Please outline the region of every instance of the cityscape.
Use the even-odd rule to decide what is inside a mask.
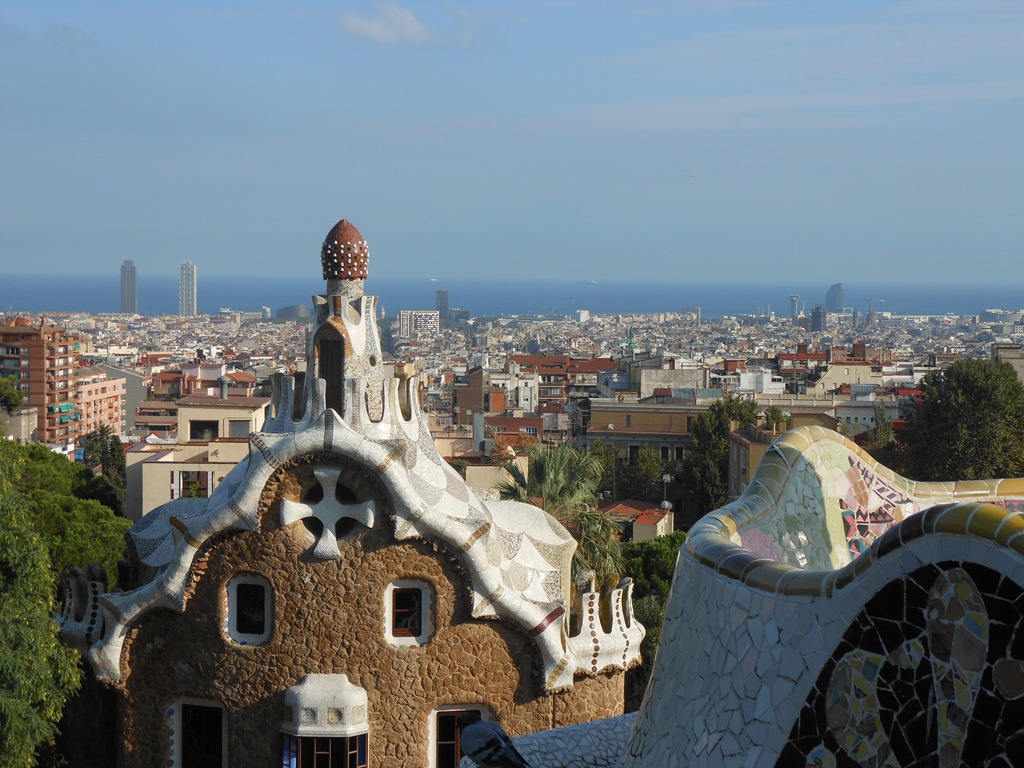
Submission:
[[[477,535],[448,534],[447,516],[464,517],[464,496],[500,537],[515,536],[521,511],[511,512],[507,483],[546,452],[609,457],[610,478],[590,486],[597,512],[615,528],[615,547],[644,547],[682,532],[699,547],[712,486],[694,485],[709,417],[725,405],[747,403],[753,423],[731,423],[726,464],[717,480],[724,500],[744,510],[758,494],[770,453],[798,433],[834,435],[840,451],[858,451],[884,429],[900,429],[934,375],[977,359],[1011,366],[1018,388],[1024,380],[1024,309],[984,308],[973,314],[897,315],[873,299],[865,312],[846,306],[845,284],[835,283],[806,311],[807,298],[792,293],[787,311],[705,317],[700,307],[646,314],[604,314],[596,307],[561,316],[518,313],[478,316],[458,308],[448,287],[435,288],[435,308],[401,308],[389,315],[364,290],[370,252],[355,226],[342,219],[326,237],[321,256],[328,291],[311,305],[198,314],[199,268],[188,260],[179,267],[178,315],[139,315],[136,265],[129,259],[120,267],[120,313],[0,314],[0,367],[7,390],[3,437],[16,445],[41,444],[73,463],[95,461],[96,438],[124,455],[97,465],[105,473],[123,459],[123,491],[108,502],[134,526],[125,536],[135,554],[118,564],[118,591],[97,565],[65,575],[60,637],[88,657],[94,674],[106,684],[124,686],[119,648],[127,617],[161,604],[142,597],[155,584],[173,607],[187,584],[176,575],[205,544],[194,533],[222,518],[219,508],[242,510],[255,455],[271,470],[320,457],[298,450],[299,434],[359,467],[371,443],[409,417],[430,445],[399,452],[434,454],[434,470],[402,466],[413,489],[446,466],[448,491],[427,506],[437,518],[420,518],[422,498],[398,500],[421,536],[473,554]],[[225,753],[257,762],[283,750],[286,766],[315,765],[316,753],[341,751],[363,766],[382,735],[413,762],[455,766],[461,758],[487,766],[490,738],[514,751],[521,765],[544,765],[547,754],[581,755],[592,765],[596,749],[623,761],[624,725],[674,731],[636,697],[645,685],[693,686],[687,670],[651,671],[652,648],[635,618],[632,592],[602,571],[588,570],[590,583],[572,592],[571,622],[581,622],[586,605],[608,600],[619,609],[568,638],[568,656],[543,632],[537,637],[547,682],[530,692],[531,705],[514,709],[501,698],[511,683],[460,676],[439,679],[440,690],[487,690],[485,705],[430,708],[429,697],[403,698],[395,711],[428,715],[432,734],[427,742],[377,714],[369,741],[368,691],[352,680],[384,681],[393,661],[368,650],[350,655],[346,674],[266,675],[271,655],[242,672],[270,692],[285,690],[289,711],[336,711],[353,729],[318,731],[299,718],[272,740],[222,735],[248,699],[221,698],[219,676],[164,681],[141,644],[125,705],[139,713],[165,710],[167,695],[184,687],[202,695],[177,700],[169,715],[184,737],[169,753],[179,766]],[[367,567],[384,591],[387,642],[394,648],[429,648],[443,657],[470,642],[475,656],[493,654],[496,636],[464,636],[438,625],[441,612],[463,610],[451,588],[461,577],[433,575],[433,558],[400,547],[402,580],[389,559]],[[227,584],[227,643],[262,648],[290,664],[289,638],[303,637],[327,657],[346,628],[270,622],[281,577],[303,573],[270,551],[256,573],[236,571],[231,555],[214,569]],[[362,530],[377,531],[373,499],[352,512],[334,496],[379,480],[365,469],[315,469],[321,492],[278,499],[283,523],[315,519],[313,561],[340,562],[341,571],[314,566],[302,579],[339,579],[361,595],[345,562],[362,556]],[[201,658],[224,640],[186,640],[185,627],[219,620],[196,607],[187,623],[153,623],[159,635],[174,638],[169,652]],[[850,559],[875,557],[879,521],[899,522],[887,500],[847,532]],[[59,746],[74,761],[118,760],[143,765],[163,753],[134,748],[130,759],[107,738],[85,747]],[[544,598],[529,610],[502,602],[497,614],[534,632],[563,607]],[[558,571],[551,544],[516,557],[508,566],[543,582]],[[311,415],[336,414],[365,441],[356,453]],[[521,734],[514,747],[504,729],[479,735],[486,745],[476,752],[469,716],[490,729],[494,710],[505,710],[504,727]],[[93,720],[94,701],[88,697],[67,705],[64,727],[69,732]],[[531,709],[551,696],[574,712],[552,722]],[[273,456],[263,441],[276,433],[293,434],[291,453]],[[572,541],[570,534],[551,518],[529,535]],[[922,492],[895,474],[880,499]],[[783,760],[822,750],[790,740]],[[1018,508],[1000,484],[985,489],[994,502]],[[589,675],[596,671],[617,682],[618,694],[602,690]],[[663,737],[637,756],[643,766],[667,744]],[[188,548],[171,547],[172,530],[185,531]],[[377,598],[371,589],[360,612],[372,616]],[[296,410],[297,387],[305,388],[305,415]],[[786,712],[796,711],[800,696],[785,694]],[[476,581],[474,602],[493,590]],[[732,736],[737,748],[750,735],[743,727]],[[299,471],[292,480],[307,488],[312,477]],[[305,501],[330,496],[334,509]],[[392,550],[389,533],[371,546]],[[109,714],[101,729],[124,728]],[[668,599],[640,593],[668,611]],[[143,728],[125,743],[145,741]],[[654,476],[637,473],[653,461]],[[760,538],[741,543],[757,551]]]
[[[793,0],[489,3],[383,0],[313,3],[121,3],[0,3],[0,546],[0,768],[887,768],[1024,766],[1024,45],[1024,4],[990,0],[835,4]]]

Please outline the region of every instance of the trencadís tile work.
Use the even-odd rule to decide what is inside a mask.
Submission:
[[[1010,766],[1024,763],[1024,480],[924,483],[907,480],[878,464],[839,434],[816,427],[791,431],[776,440],[743,497],[699,521],[680,553],[652,681],[632,731],[623,763],[625,768],[660,766]]]

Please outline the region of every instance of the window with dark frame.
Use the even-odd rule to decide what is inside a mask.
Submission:
[[[195,704],[182,704],[180,713],[181,741],[181,755],[180,768],[223,768],[223,711],[220,707]]]
[[[422,632],[423,591],[417,587],[395,587],[392,593],[392,635],[396,637],[418,637]]]
[[[189,439],[192,441],[209,441],[219,438],[219,422],[215,420],[189,420]]]
[[[240,582],[235,585],[235,623],[234,628],[237,633],[245,635],[263,635],[266,631],[266,589],[264,585],[256,583]]]
[[[435,713],[436,736],[435,743],[435,768],[457,768],[463,755],[461,746],[460,729],[458,722],[459,717],[469,712],[476,712],[482,714],[480,710],[470,709],[439,711]]]
[[[282,768],[368,768],[367,733],[344,737],[308,736],[302,737],[283,733],[284,743]]]

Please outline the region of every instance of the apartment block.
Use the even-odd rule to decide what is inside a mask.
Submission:
[[[17,388],[25,395],[25,405],[37,408],[37,434],[40,442],[48,444],[66,444],[74,441],[85,433],[82,417],[76,403],[80,343],[77,337],[67,335],[61,327],[41,320],[38,325],[28,318],[16,318],[5,325],[0,325],[0,375],[14,377],[17,381]]]
[[[110,378],[105,371],[92,367],[78,369],[76,401],[81,418],[82,435],[86,435],[96,430],[103,424],[109,424],[115,435],[121,436],[125,430],[125,379]]]

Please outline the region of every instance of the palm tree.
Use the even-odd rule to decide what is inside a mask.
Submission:
[[[111,458],[111,444],[116,436],[110,424],[104,422],[93,432],[86,437],[83,444],[84,451],[83,455],[86,465],[92,468],[99,466],[106,470]]]
[[[585,569],[593,570],[599,586],[617,584],[623,564],[617,536],[619,525],[596,509],[595,492],[602,476],[603,465],[597,456],[565,445],[549,448],[538,444],[527,452],[528,472],[524,474],[515,462],[506,462],[504,468],[510,477],[497,487],[502,498],[537,504],[568,528],[578,542],[573,561],[574,575]]]

